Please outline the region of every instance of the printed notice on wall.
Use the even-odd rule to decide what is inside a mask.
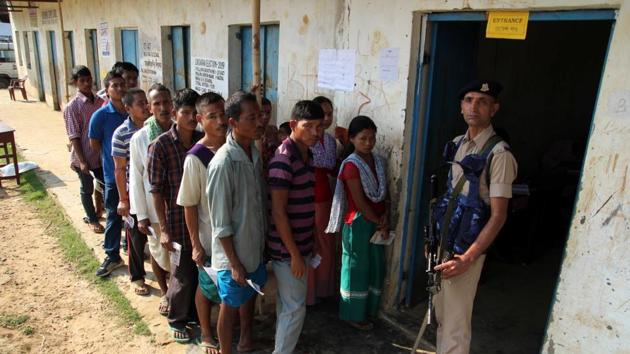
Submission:
[[[384,48],[380,50],[379,65],[379,74],[380,80],[385,81],[394,81],[398,80],[398,76],[399,48]]]
[[[355,74],[356,56],[354,50],[346,49],[321,49],[319,54],[318,75],[318,88],[346,91],[353,91],[355,82]]]
[[[529,12],[518,12],[514,11],[506,12],[492,11],[488,13],[486,33],[487,38],[524,40],[526,36]]]
[[[110,40],[108,22],[100,22],[98,28],[98,37],[100,41],[101,56],[105,57],[109,57],[111,54],[111,47]]]
[[[192,78],[192,88],[200,94],[211,91],[214,92],[219,93],[224,97],[228,97],[227,61],[219,59],[192,57],[192,70],[191,74]]]
[[[140,32],[140,48],[141,52],[140,59],[140,84],[142,88],[147,89],[154,83],[162,82],[162,64],[161,51],[158,43],[158,38],[150,36],[147,32]]]

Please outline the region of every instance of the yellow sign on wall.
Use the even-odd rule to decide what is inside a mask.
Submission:
[[[492,11],[488,13],[486,33],[486,38],[494,38],[509,39],[524,40],[526,36],[529,12],[496,12]]]

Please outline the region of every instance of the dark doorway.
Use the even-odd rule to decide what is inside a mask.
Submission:
[[[420,195],[416,200],[419,220],[428,220],[428,183],[430,174],[437,173],[443,190],[445,186],[447,169],[442,167],[441,153],[447,141],[465,133],[466,125],[461,117],[457,93],[464,84],[477,77],[500,81],[505,88],[500,98],[501,108],[493,122],[496,131],[508,141],[519,164],[519,171],[508,222],[488,253],[474,308],[472,353],[532,353],[540,350],[567,237],[609,40],[614,21],[600,18],[603,13],[615,14],[611,11],[583,12],[584,16],[552,17],[538,21],[530,19],[526,41],[485,39],[485,14],[477,20],[472,15],[461,21],[450,13],[447,20],[429,21],[427,50],[430,64],[424,114],[419,120],[425,128],[425,137],[416,137],[422,149],[418,168],[422,182]],[[421,320],[426,304],[423,246],[422,234],[416,231],[407,295],[412,314]],[[589,13],[598,14],[594,19]]]
[[[34,58],[35,56],[35,61],[37,76],[37,83],[39,100],[45,103],[45,87],[43,69],[42,65],[41,52],[39,33],[38,31],[33,31],[33,42],[35,53]]]

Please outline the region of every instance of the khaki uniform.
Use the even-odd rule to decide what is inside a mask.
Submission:
[[[469,353],[471,336],[471,322],[473,305],[478,283],[485,258],[482,254],[471,266],[466,272],[448,280],[442,280],[442,289],[434,298],[435,313],[438,324],[437,337],[437,354],[464,354]],[[517,175],[517,162],[504,141],[494,145],[492,152],[493,156],[489,168],[485,169],[480,177],[480,189],[479,194],[486,204],[490,205],[490,198],[497,197],[512,198],[512,184]],[[490,125],[473,139],[469,139],[468,132],[463,136],[463,140],[455,155],[455,161],[461,161],[465,156],[479,152],[490,138],[497,133]],[[452,178],[452,187],[454,188],[463,172],[459,165],[453,164],[451,168]],[[461,193],[467,196],[469,183],[465,182]],[[490,173],[490,185],[487,184],[488,178],[486,172]],[[462,136],[453,139],[455,143],[459,142]]]

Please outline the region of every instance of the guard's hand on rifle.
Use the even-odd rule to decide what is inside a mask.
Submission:
[[[437,265],[434,269],[437,271],[441,271],[442,279],[448,279],[457,276],[464,273],[469,269],[473,262],[472,260],[464,255],[455,255],[452,259],[444,263]]]

